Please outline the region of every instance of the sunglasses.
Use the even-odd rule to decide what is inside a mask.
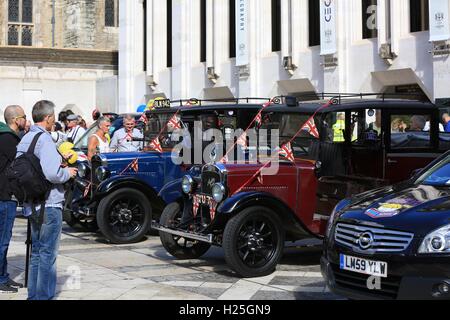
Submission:
[[[22,115],[24,116],[18,116],[13,119],[22,119],[20,118],[25,119],[26,119],[26,115]]]

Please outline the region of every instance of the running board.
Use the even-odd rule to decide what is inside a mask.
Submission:
[[[211,234],[207,234],[207,235],[196,233],[190,232],[171,229],[154,222],[151,223],[151,228],[160,231],[168,233],[174,235],[179,236],[190,239],[205,242],[212,244],[213,242],[213,235]]]

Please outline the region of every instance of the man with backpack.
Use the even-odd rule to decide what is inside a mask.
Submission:
[[[54,298],[56,290],[56,260],[58,253],[62,224],[62,210],[64,202],[64,188],[63,184],[76,175],[77,168],[63,168],[62,163],[62,157],[57,150],[50,133],[55,122],[54,104],[50,101],[43,100],[36,103],[31,111],[34,123],[28,134],[24,136],[17,148],[16,158],[11,168],[13,184],[18,195],[24,198],[24,214],[30,216],[32,245],[29,274],[28,295],[28,300],[49,300]],[[28,165],[30,170],[24,170]],[[27,181],[26,185],[22,181]],[[35,187],[30,188],[31,184]]]
[[[11,239],[14,222],[16,215],[17,203],[12,200],[12,192],[9,186],[9,182],[5,174],[6,169],[15,158],[17,150],[17,146],[20,140],[18,135],[20,131],[24,129],[26,124],[26,117],[23,109],[19,106],[13,105],[6,108],[4,113],[4,117],[7,124],[0,122],[0,187],[0,277],[0,292],[11,293],[17,292],[22,285],[13,281],[7,272],[7,255],[9,244]]]

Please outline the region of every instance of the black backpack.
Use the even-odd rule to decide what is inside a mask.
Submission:
[[[36,134],[27,152],[22,154],[14,160],[9,166],[6,172],[6,176],[9,181],[9,183],[12,193],[20,203],[28,203],[32,204],[45,203],[52,187],[52,184],[46,179],[40,164],[40,160],[34,153],[37,142],[43,132]]]

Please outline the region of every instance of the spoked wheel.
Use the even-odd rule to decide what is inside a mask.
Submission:
[[[98,230],[98,227],[97,222],[95,218],[90,218],[83,216],[79,216],[75,215],[72,211],[68,210],[66,210],[63,215],[64,219],[65,222],[76,231],[85,232],[94,232]]]
[[[211,245],[208,243],[184,238],[184,237],[172,235],[165,232],[159,231],[161,242],[165,249],[173,256],[179,259],[194,259],[198,258],[208,251]],[[165,207],[160,219],[160,224],[163,226],[175,228],[180,224],[181,216],[182,212],[178,203],[171,203]]]
[[[226,226],[223,237],[223,245],[226,261],[237,273],[244,277],[255,277],[268,275],[274,271],[282,255],[284,244],[284,231],[280,221],[276,213],[271,210],[264,207],[251,207],[244,210],[229,221]]]
[[[141,192],[137,190],[129,188],[124,188],[116,191],[107,196],[100,201],[97,212],[97,219],[100,230],[112,243],[122,244],[127,243],[131,243],[139,241],[143,238],[149,229],[151,221],[151,204],[145,195]]]

